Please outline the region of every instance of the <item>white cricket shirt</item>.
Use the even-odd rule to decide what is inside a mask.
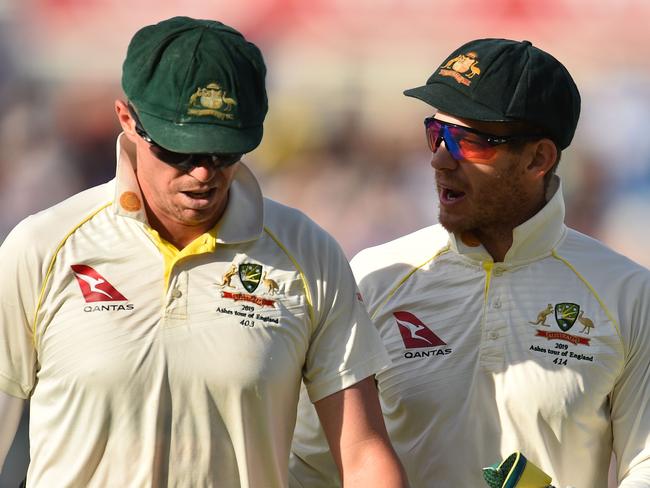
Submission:
[[[480,470],[519,450],[551,476],[555,487],[605,488],[611,452],[616,453],[621,488],[650,487],[650,272],[594,240],[564,226],[564,203],[558,189],[541,212],[514,230],[514,242],[503,263],[495,263],[482,246],[470,247],[437,225],[362,252],[351,261],[361,292],[392,359],[392,365],[378,375],[382,407],[392,442],[405,467],[412,487],[486,487]],[[307,404],[302,402],[290,466],[295,486],[314,488],[337,486],[333,465]]]
[[[301,379],[307,384],[313,402],[367,378],[385,364],[385,350],[358,297],[357,288],[345,257],[333,239],[300,212],[263,198],[255,178],[242,163],[231,188],[227,210],[217,226],[179,252],[148,227],[132,163],[134,150],[123,136],[118,143],[118,171],[116,180],[79,194],[20,223],[0,247],[0,390],[31,401],[29,487],[241,487],[270,488],[287,486],[289,452]]]

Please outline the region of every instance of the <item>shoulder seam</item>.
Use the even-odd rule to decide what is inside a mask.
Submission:
[[[438,252],[419,265],[413,267],[409,272],[405,274],[399,282],[390,291],[387,295],[385,299],[380,303],[370,317],[373,321],[379,312],[399,289],[407,280],[417,271],[423,267],[436,259],[436,258],[449,251],[450,249],[449,244],[438,251]]]
[[[111,201],[91,213],[78,223],[69,231],[66,234],[57,246],[48,266],[38,298],[34,313],[34,317],[32,327],[32,338],[35,350],[37,349],[38,340],[37,339],[37,319],[44,296],[46,287],[52,272],[55,263],[59,253],[69,238],[82,226],[102,211],[114,203]]]
[[[264,230],[293,263],[300,275],[305,292],[308,308],[310,320],[313,325],[315,322],[314,310],[312,296],[308,281],[302,268],[298,262],[285,246],[273,232],[266,226],[264,226]]]
[[[625,343],[623,340],[618,321],[613,316],[610,311],[594,288],[584,276],[571,264],[569,260],[559,255],[555,248],[551,252],[552,256],[567,266],[583,283],[597,300],[603,310],[614,326],[620,341],[625,350]]]

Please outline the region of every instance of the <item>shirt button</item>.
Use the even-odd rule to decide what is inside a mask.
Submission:
[[[500,309],[502,305],[502,304],[499,298],[496,298],[493,302],[493,308],[498,309]]]
[[[172,291],[172,297],[176,299],[182,297],[182,291],[177,288]]]
[[[495,276],[500,276],[504,273],[503,269],[499,268],[495,268],[494,273]]]
[[[499,335],[498,332],[494,331],[490,331],[488,335],[489,339],[494,340],[498,339]]]

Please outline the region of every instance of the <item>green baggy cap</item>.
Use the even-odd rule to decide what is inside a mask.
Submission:
[[[504,39],[480,39],[466,43],[451,54],[428,79],[426,85],[404,91],[405,95],[423,100],[437,109],[458,117],[493,122],[521,121],[529,123],[539,128],[563,150],[569,145],[574,135],[580,112],[580,95],[572,77],[564,66],[551,55],[535,47],[528,41],[516,41]]]
[[[192,19],[187,17],[176,17],[140,29],[131,40],[123,66],[122,87],[130,102],[135,106],[143,127],[156,143],[169,150],[185,153],[246,153],[258,146],[262,139],[263,123],[268,107],[265,85],[266,68],[260,50],[237,31],[217,21]]]

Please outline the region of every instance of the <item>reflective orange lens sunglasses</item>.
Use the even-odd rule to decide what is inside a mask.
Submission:
[[[493,162],[498,146],[519,139],[534,139],[542,137],[541,135],[518,135],[498,136],[484,133],[474,129],[447,122],[441,121],[432,117],[428,117],[424,121],[428,143],[432,152],[436,153],[440,145],[444,141],[447,150],[455,160],[463,160],[473,163],[485,164]]]

